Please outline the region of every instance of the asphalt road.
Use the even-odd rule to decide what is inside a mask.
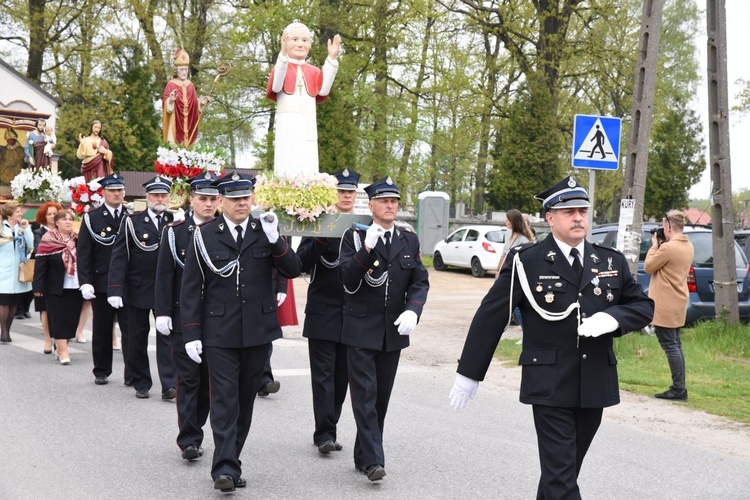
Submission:
[[[273,369],[282,386],[280,393],[256,401],[253,425],[241,458],[248,487],[230,495],[239,498],[284,499],[365,499],[369,498],[450,499],[526,499],[535,497],[539,468],[530,407],[519,403],[517,391],[486,382],[467,409],[455,413],[447,403],[456,365],[444,362],[445,352],[431,354],[419,335],[414,336],[413,354],[403,356],[385,425],[386,478],[373,484],[354,469],[351,454],[355,429],[349,401],[345,405],[338,434],[345,450],[321,457],[312,443],[313,423],[306,342],[299,327],[285,329],[285,339],[275,342]],[[63,367],[42,353],[41,327],[36,318],[13,322],[13,344],[0,346],[0,499],[201,499],[228,496],[214,491],[209,469],[213,447],[210,429],[207,424],[203,459],[190,463],[183,461],[175,442],[177,424],[175,404],[161,401],[158,385],[152,389],[152,399],[136,400],[133,389],[122,385],[122,358],[116,357],[114,373],[107,386],[95,386],[91,372],[90,344],[72,344],[72,365]],[[579,481],[584,499],[746,499],[750,490],[749,461],[651,433],[606,418],[588,454]],[[464,291],[478,300],[492,281],[457,274],[435,279],[424,318],[418,329],[421,335],[439,336],[449,303],[471,316],[474,302],[454,299]],[[294,281],[301,315],[305,286],[298,280]],[[152,373],[156,376],[152,346]],[[491,370],[507,370],[497,365]]]

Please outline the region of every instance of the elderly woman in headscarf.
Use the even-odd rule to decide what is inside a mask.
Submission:
[[[54,218],[55,228],[45,233],[37,249],[34,279],[34,295],[38,297],[45,296],[51,338],[55,338],[56,358],[64,365],[70,364],[68,345],[69,340],[75,337],[83,301],[79,288],[77,272],[76,236],[73,230],[74,213],[70,210],[59,210]]]

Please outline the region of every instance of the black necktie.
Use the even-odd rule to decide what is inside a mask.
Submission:
[[[391,246],[391,239],[390,241],[391,232],[387,230],[384,234],[386,251],[389,255]]]
[[[235,229],[237,233],[236,241],[239,249],[240,247],[240,250],[242,245],[243,239],[242,232],[243,230],[241,225],[236,225]]]
[[[119,209],[115,209],[114,212],[114,216],[115,220],[119,220]]]
[[[579,258],[579,252],[576,248],[572,248],[570,252],[570,256],[573,257],[572,267],[580,283],[583,273],[583,268]]]
[[[158,230],[161,230],[162,226],[162,214],[157,214],[159,215],[156,215],[157,222],[157,226]]]

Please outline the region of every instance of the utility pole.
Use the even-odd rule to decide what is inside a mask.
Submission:
[[[706,16],[707,20],[707,59],[710,162],[712,218],[714,280],[716,317],[725,317],[729,324],[739,324],[738,298],[734,238],[734,212],[732,202],[731,170],[728,113],[727,53],[725,0],[707,0]]]
[[[631,273],[636,277],[640,249],[649,145],[652,123],[657,64],[664,0],[644,0],[638,54],[636,65],[635,78],[631,115],[632,121],[630,130],[622,193],[622,199],[636,199],[632,222],[618,239],[623,243],[620,249],[628,260]]]

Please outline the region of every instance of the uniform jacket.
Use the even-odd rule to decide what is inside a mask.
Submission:
[[[551,235],[541,242],[524,245],[511,250],[496,281],[483,300],[472,322],[458,367],[458,373],[475,380],[483,380],[501,336],[515,306],[520,307],[523,320],[523,349],[518,364],[523,365],[520,398],[522,403],[573,408],[601,408],[619,403],[619,391],[616,366],[617,362],[613,349],[613,337],[637,330],[649,324],[653,315],[654,305],[631,275],[625,258],[619,251],[585,242],[583,277],[579,283],[569,262]],[[520,257],[535,304],[549,312],[562,312],[579,299],[581,317],[586,318],[602,310],[618,320],[619,330],[595,338],[579,337],[577,333],[578,321],[576,311],[561,321],[546,321],[534,309],[522,290],[517,268],[510,299],[513,261],[517,253]]]
[[[348,229],[341,239],[339,275],[346,292],[344,300],[342,343],[353,346],[388,352],[403,349],[409,345],[409,335],[399,335],[397,326],[393,324],[402,312],[410,310],[421,316],[429,288],[428,273],[421,260],[418,238],[415,234],[395,227],[395,233],[392,237],[390,253],[386,255],[386,248],[381,238],[369,254],[364,247],[365,230]],[[388,270],[388,276],[381,286],[374,286],[365,279],[366,274],[376,280],[381,277]],[[355,238],[361,242],[361,247],[355,246]]]
[[[309,338],[340,342],[342,327],[342,312],[344,300],[344,291],[338,274],[340,238],[315,238],[305,237],[301,242],[297,250],[302,272],[310,274],[310,282],[308,287],[303,336]]]
[[[653,275],[650,282],[648,295],[655,301],[655,311],[652,323],[657,326],[668,328],[679,328],[685,324],[689,295],[687,284],[687,276],[694,259],[694,249],[686,235],[680,235],[658,246],[653,246],[649,249],[644,262],[644,272]]]
[[[23,253],[22,248],[17,242],[11,241],[0,245],[0,293],[5,294],[16,294],[28,292],[32,289],[32,284],[18,281],[21,258]],[[33,238],[30,224],[22,233],[26,257],[30,254],[33,248]],[[3,221],[0,226],[3,238],[13,239],[13,231],[7,221]],[[20,226],[16,226],[16,231],[20,231]]]
[[[34,270],[33,291],[36,293],[41,293],[45,295],[62,295],[64,288],[65,268],[61,252],[51,255],[37,256]]]
[[[284,277],[293,278],[299,275],[299,263],[294,252],[282,236],[272,245],[261,228],[260,221],[250,216],[241,250],[237,248],[232,224],[220,216],[200,226],[193,236],[200,234],[208,257],[215,268],[220,269],[239,259],[239,278],[236,266],[225,278],[211,270],[196,244],[195,236],[191,241],[187,254],[180,295],[183,338],[185,342],[201,340],[203,345],[230,348],[239,348],[263,345],[281,337],[282,332],[278,322],[275,290],[272,273],[273,267]]]
[[[123,218],[124,207],[120,206],[121,212],[119,220],[115,219],[106,207],[102,206],[85,214],[82,221],[77,242],[77,264],[79,283],[92,285],[96,293],[106,293],[108,276],[114,240]],[[94,235],[103,240],[96,240]],[[110,240],[112,244],[107,244]]]
[[[191,213],[183,220],[169,224],[163,232],[159,247],[155,287],[155,316],[170,316],[172,319],[173,331],[181,332],[180,313],[180,293],[183,274],[183,268],[196,223]],[[170,245],[170,229],[175,237]]]
[[[122,296],[125,303],[141,309],[154,309],[155,281],[160,234],[148,210],[131,214],[123,218],[114,246],[111,257],[107,292],[109,296]],[[173,221],[172,214],[165,212],[163,226]],[[127,220],[132,220],[133,228],[132,234],[128,228]],[[137,242],[146,247],[153,247],[153,250],[147,251],[138,246]]]

